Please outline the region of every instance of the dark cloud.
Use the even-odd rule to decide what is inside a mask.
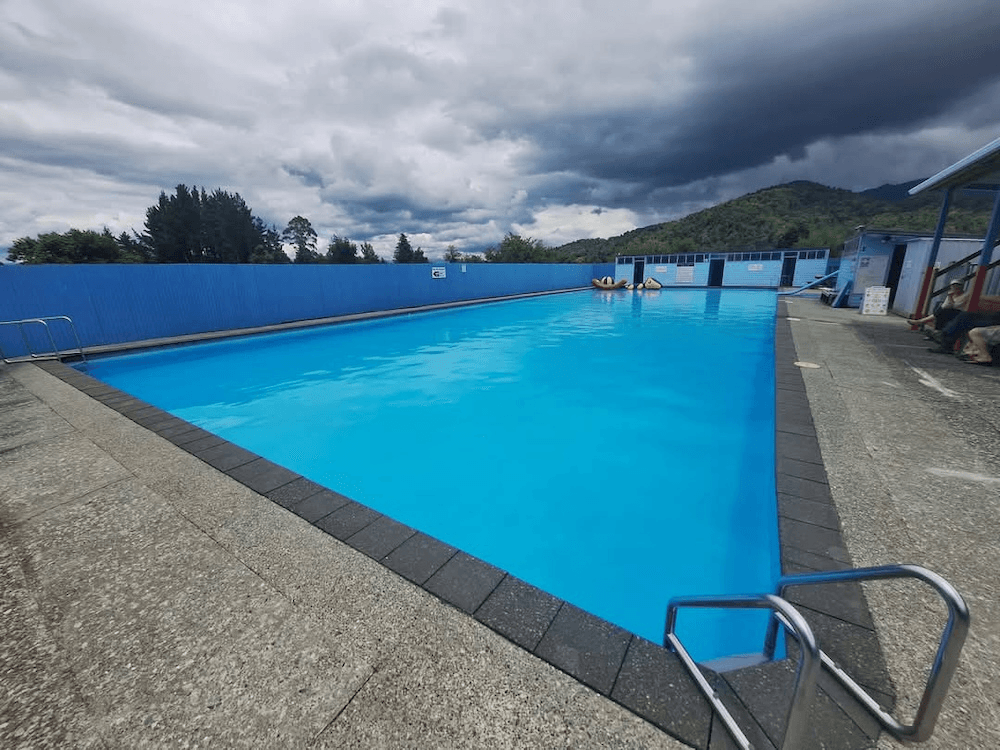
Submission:
[[[0,5],[0,88],[6,107],[0,119],[0,247],[17,237],[64,227],[138,229],[158,192],[182,183],[239,192],[257,214],[281,227],[294,215],[308,216],[319,233],[372,241],[386,255],[400,231],[413,234],[431,255],[452,243],[464,250],[483,249],[515,230],[549,242],[612,234],[673,218],[769,185],[802,178],[855,190],[930,175],[1000,135],[1000,17],[991,1],[819,0],[796,4],[783,0],[701,0],[692,4],[618,0],[615,4],[471,0],[460,8],[393,0],[376,5],[246,0],[222,16],[214,4],[186,0],[134,9],[115,0],[11,0]]]
[[[984,4],[955,5],[946,24],[939,14],[895,28],[871,28],[860,22],[850,35],[814,41],[809,29],[788,29],[733,46],[716,39],[715,51],[699,59],[697,92],[688,100],[666,107],[636,103],[628,111],[576,113],[568,119],[565,114],[526,125],[523,132],[540,146],[529,166],[539,172],[570,171],[598,179],[641,183],[649,188],[678,185],[757,167],[783,155],[794,161],[804,159],[807,146],[820,140],[869,133],[906,132],[950,112],[979,94],[990,95],[995,118],[995,86],[1000,76],[1000,54],[996,54],[996,40],[1000,35],[1000,15]]]
[[[282,165],[283,170],[288,174],[299,179],[305,186],[312,187],[321,188],[325,187],[325,182],[321,174],[311,169],[300,169],[287,165]]]

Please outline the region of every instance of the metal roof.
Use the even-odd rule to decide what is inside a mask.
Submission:
[[[912,188],[908,191],[911,196],[929,189],[967,188],[976,188],[996,190],[1000,189],[1000,137],[987,145]]]

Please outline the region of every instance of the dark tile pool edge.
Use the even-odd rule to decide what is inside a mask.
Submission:
[[[374,510],[57,361],[39,361],[37,366],[160,436],[472,617],[507,639],[690,746],[702,749],[728,747],[728,738],[674,653],[586,612],[464,552],[402,524]],[[839,518],[829,490],[806,394],[783,304],[779,303],[775,326],[776,476],[782,572],[844,568],[851,564],[840,534]],[[877,649],[874,677],[861,682],[891,703],[893,694],[861,587],[845,587],[834,597],[798,597],[795,604],[804,609],[825,650],[830,648],[824,634],[833,637],[837,659],[850,670],[860,660],[872,660],[871,645]],[[716,684],[738,715],[751,724],[746,730],[758,747],[767,748],[775,742],[785,705],[761,707],[741,694],[741,686],[774,683],[773,665],[766,664],[713,676]],[[821,737],[846,739],[843,749],[867,747],[879,729],[827,681],[820,690],[837,708],[819,711]]]

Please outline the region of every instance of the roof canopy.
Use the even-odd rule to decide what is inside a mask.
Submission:
[[[929,189],[972,188],[1000,190],[1000,137],[987,145],[912,188],[908,191],[911,196]]]

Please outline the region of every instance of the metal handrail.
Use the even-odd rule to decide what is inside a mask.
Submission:
[[[742,609],[751,608],[772,610],[772,622],[780,622],[800,643],[800,653],[793,695],[787,717],[785,734],[780,750],[792,750],[801,747],[807,723],[807,713],[813,697],[820,665],[820,651],[810,627],[801,614],[785,600],[772,594],[729,596],[689,596],[672,598],[668,605],[664,636],[664,646],[676,652],[685,667],[724,724],[731,737],[742,750],[752,750],[750,742],[682,644],[675,631],[678,608],[684,607]]]
[[[827,669],[885,728],[898,739],[910,742],[923,742],[931,736],[958,663],[960,653],[970,625],[970,613],[964,600],[957,590],[938,574],[917,565],[903,564],[815,573],[788,575],[779,579],[776,592],[781,598],[788,587],[854,581],[912,578],[925,582],[937,591],[947,605],[949,613],[918,709],[911,725],[905,725],[883,709],[871,696],[824,653],[820,651],[821,662]],[[772,659],[777,637],[777,622],[772,618],[765,641],[765,656]]]
[[[10,321],[0,321],[0,326],[11,325],[17,326],[27,353],[27,360],[50,358],[61,358],[63,352],[57,345],[48,324],[49,322],[61,320],[67,322],[76,342],[76,351],[86,364],[86,356],[83,349],[82,344],[72,319],[63,315],[48,316]],[[42,325],[51,345],[52,352],[39,354],[34,351],[24,329],[25,324],[38,324]],[[25,358],[7,357],[0,348],[0,358],[5,364],[20,361],[26,361]]]
[[[945,267],[934,271],[934,278],[936,278],[947,273],[958,266],[963,265],[980,256],[982,252],[982,249],[978,249],[972,253],[952,263]]]
[[[965,264],[974,259],[980,257],[982,251],[981,249],[941,269],[936,270],[933,275],[934,280],[960,266]],[[949,289],[945,286],[930,292],[928,299],[943,294]],[[959,279],[963,284],[967,281],[975,278],[976,272],[964,275]],[[994,261],[985,267],[989,270],[1000,265],[1000,259]]]
[[[788,575],[778,579],[775,594],[672,597],[668,605],[664,636],[664,646],[674,651],[724,724],[731,737],[742,750],[752,749],[748,739],[682,644],[675,631],[678,608],[683,607],[744,609],[750,608],[768,609],[772,612],[765,638],[763,654],[768,659],[774,659],[779,624],[799,641],[801,647],[794,691],[787,717],[786,730],[780,750],[797,748],[805,730],[808,709],[813,695],[820,666],[824,667],[893,736],[904,742],[921,742],[930,738],[958,664],[960,653],[970,627],[970,613],[962,596],[941,576],[921,566],[902,564],[824,572]],[[809,625],[797,609],[784,598],[786,589],[796,586],[902,578],[914,578],[928,584],[937,591],[948,607],[948,616],[920,703],[912,724],[905,725],[883,709],[865,690],[819,648]]]

